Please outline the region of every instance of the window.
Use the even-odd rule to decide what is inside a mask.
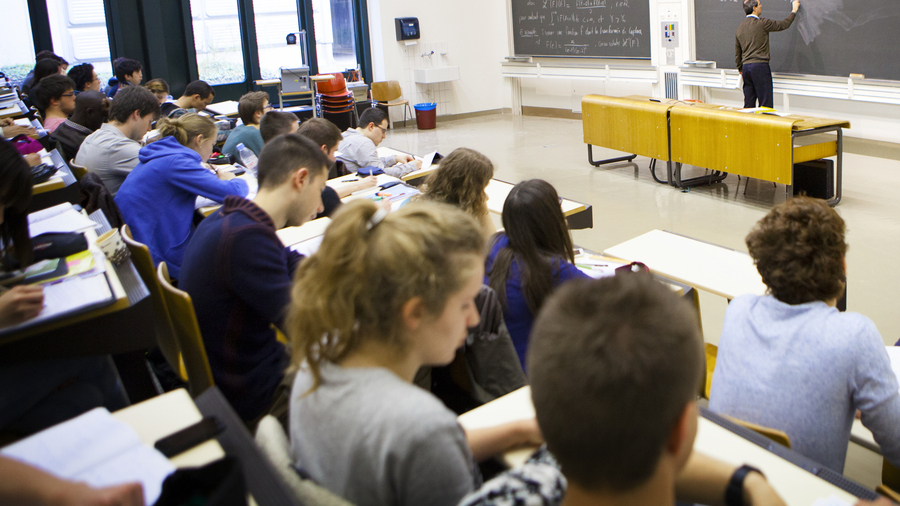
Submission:
[[[190,0],[193,30],[199,78],[211,84],[243,83],[246,79],[237,0]]]
[[[67,60],[71,66],[83,63],[91,63],[104,85],[113,74],[112,70],[106,20],[103,0],[46,0],[52,38],[53,52]]]
[[[354,9],[351,0],[312,0],[316,53],[319,73],[328,73],[343,72],[349,69],[355,69],[358,65],[356,50]]]
[[[27,4],[27,0],[11,0],[3,9],[5,21],[3,35],[3,49],[0,53],[0,72],[4,72],[13,83],[21,81],[30,72],[34,65],[35,52],[34,48],[30,18]]]
[[[286,45],[286,36],[290,33],[299,32],[299,25],[297,4],[296,0],[253,0],[257,45],[261,78],[266,79],[280,78],[280,67],[295,68],[309,63],[303,61],[300,45]]]

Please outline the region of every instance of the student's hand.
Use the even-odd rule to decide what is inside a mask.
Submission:
[[[797,13],[800,7],[800,3],[799,0],[793,0],[792,5],[792,13]]]
[[[417,169],[421,169],[423,164],[422,160],[413,160],[415,164]]]
[[[407,163],[414,160],[414,157],[409,155],[402,154],[398,154],[394,156],[396,163]]]
[[[8,126],[3,126],[3,136],[7,138],[13,138],[19,135],[36,136],[37,134],[35,128],[28,126],[28,127],[20,125],[13,124]]]
[[[0,295],[0,327],[12,325],[28,320],[35,317],[42,311],[44,298],[42,287],[33,285],[19,285]]]
[[[3,118],[5,119],[0,119],[0,128],[12,125],[14,124],[14,121],[10,118]]]
[[[882,496],[883,497],[879,497],[874,501],[859,500],[854,506],[896,506],[896,504],[890,500]]]
[[[61,504],[76,506],[144,506],[144,500],[142,486],[140,483],[130,483],[117,486],[98,489],[95,489],[83,484],[75,484],[71,490],[65,496]]]
[[[744,481],[744,504],[755,506],[786,506],[785,502],[771,486],[762,474],[755,472],[750,472],[746,477]]]
[[[361,179],[357,182],[350,183],[343,187],[350,194],[377,186],[377,177],[368,177]]]
[[[516,424],[516,429],[519,435],[520,443],[523,446],[538,446],[544,443],[544,439],[536,420],[536,418],[532,418],[512,423]]]
[[[222,170],[216,170],[216,175],[220,180],[224,180],[227,181],[235,178],[236,177],[234,173],[230,171]]]
[[[39,154],[35,153],[30,153],[23,157],[30,167],[35,167],[41,163],[41,158]]]

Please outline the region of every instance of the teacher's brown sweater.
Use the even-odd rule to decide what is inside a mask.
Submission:
[[[751,63],[766,63],[770,60],[768,32],[775,32],[784,30],[790,27],[795,18],[795,13],[791,13],[787,18],[781,21],[777,21],[749,16],[740,24],[736,32],[735,47],[735,58],[737,69],[741,71],[744,64]]]

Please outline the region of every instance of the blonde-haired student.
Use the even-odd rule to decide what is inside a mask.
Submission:
[[[135,239],[147,245],[155,262],[166,261],[171,277],[180,278],[180,269],[184,252],[194,231],[193,218],[195,201],[198,195],[220,202],[230,195],[247,196],[249,188],[245,180],[237,179],[229,172],[214,172],[202,164],[210,157],[218,133],[214,121],[191,112],[177,119],[163,118],[157,123],[161,139],[142,148],[139,153],[140,162],[128,176],[116,195],[115,200],[130,227]]]
[[[290,411],[292,453],[297,465],[333,492],[358,505],[454,505],[482,481],[475,463],[521,443],[538,442],[541,438],[534,419],[467,434],[457,423],[456,416],[429,392],[411,384],[416,373],[423,365],[446,365],[466,338],[468,328],[477,324],[480,318],[474,300],[482,285],[484,236],[478,223],[466,213],[447,205],[415,202],[389,214],[370,201],[356,201],[342,207],[324,236],[321,248],[298,268],[287,325],[293,346],[294,363],[300,365],[293,387]]]
[[[486,237],[490,237],[496,232],[496,228],[490,217],[487,205],[488,197],[485,191],[494,173],[494,166],[488,157],[477,151],[467,148],[457,148],[441,161],[439,170],[434,171],[427,179],[424,190],[419,199],[449,204],[457,207],[473,216],[481,225]]]

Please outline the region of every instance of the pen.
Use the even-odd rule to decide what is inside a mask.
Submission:
[[[340,181],[345,183],[349,182],[356,182],[360,180],[357,178],[353,179],[349,179]]]

